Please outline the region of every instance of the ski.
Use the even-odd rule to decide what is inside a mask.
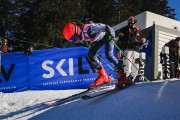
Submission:
[[[89,92],[89,90],[85,90],[85,91],[72,95],[62,99],[59,99],[52,101],[44,103],[45,105],[49,106],[60,105],[65,103],[76,99],[80,96],[88,92]]]
[[[89,89],[89,88],[84,91],[70,96],[62,99],[58,99],[53,101],[51,101],[44,103],[45,105],[50,106],[60,105],[66,103],[77,99],[82,97],[84,95],[89,94],[94,92],[98,92],[95,90],[101,89],[102,88],[103,90],[103,87],[110,85],[117,82],[117,80],[112,80],[109,82],[104,84],[98,85],[100,86],[94,87]]]
[[[105,92],[99,94],[93,95],[89,95],[87,94],[82,96],[82,99],[86,100],[96,97],[100,96],[111,93],[112,93],[120,90],[118,89],[111,89],[113,90],[109,90]]]
[[[91,93],[93,94],[86,94],[82,96],[82,99],[86,100],[97,97],[110,94],[117,92],[126,88],[133,85],[134,84],[129,84],[131,85],[127,85],[122,88],[118,89],[114,88],[115,89],[107,90],[107,91],[95,94]]]

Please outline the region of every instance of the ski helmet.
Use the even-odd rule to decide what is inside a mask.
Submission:
[[[131,16],[130,16],[128,20],[128,23],[135,24],[137,21],[135,17]]]
[[[75,42],[77,40],[77,36],[80,36],[81,32],[80,26],[79,28],[75,23],[67,23],[64,28],[63,30],[63,34],[65,38],[71,42]]]

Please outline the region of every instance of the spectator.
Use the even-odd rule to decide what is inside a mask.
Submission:
[[[164,45],[164,46],[169,47],[169,57],[170,71],[170,77],[172,78],[176,78],[178,74],[178,65],[180,61],[179,58],[180,57],[178,52],[179,50],[179,45],[180,37],[177,37],[175,40],[173,39],[169,41],[169,42]]]
[[[120,50],[119,52],[118,50],[117,57],[119,59],[123,57],[123,64],[124,68],[123,68],[126,74],[126,77],[131,80],[133,81],[136,77],[138,73],[139,65],[139,50],[142,44],[144,44],[146,42],[146,38],[144,37],[140,37],[140,28],[135,25],[137,21],[135,17],[131,16],[128,20],[128,25],[119,30],[119,36],[118,45],[121,50],[122,48],[122,50],[126,56],[123,56]]]

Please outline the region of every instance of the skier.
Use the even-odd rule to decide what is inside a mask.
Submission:
[[[122,87],[125,83],[127,84],[130,82],[125,78],[124,78],[124,74],[123,70],[120,70],[120,67],[117,58],[113,55],[114,43],[113,39],[115,38],[115,33],[113,29],[108,25],[107,25],[100,23],[94,23],[92,22],[88,24],[82,23],[80,24],[84,26],[81,26],[81,27],[74,23],[69,23],[66,25],[65,26],[63,32],[64,36],[68,41],[76,43],[82,43],[88,47],[90,47],[88,52],[88,56],[87,57],[91,64],[93,71],[97,72],[98,76],[98,77],[94,82],[94,83],[90,85],[90,88],[95,87],[96,87],[101,84],[108,82],[109,82],[113,79],[112,78],[108,76],[105,70],[99,60],[96,54],[99,49],[104,45],[105,45],[105,53],[106,57],[109,61],[109,62],[113,63],[115,71],[117,72],[119,78],[122,78],[121,81],[121,86],[120,84],[118,85]],[[90,42],[90,45],[86,43],[88,42],[86,41]]]
[[[139,52],[140,46],[146,42],[146,38],[144,37],[140,37],[140,28],[139,28],[135,25],[137,21],[135,17],[131,16],[130,16],[128,20],[128,25],[119,30],[119,34],[118,45],[121,50],[122,48],[122,50],[126,56],[126,57],[122,55],[121,51],[118,51],[117,54],[117,58],[120,59],[123,57],[123,68],[126,74],[126,76],[129,80],[134,81],[138,73],[139,65]],[[132,65],[134,64],[135,66]],[[136,65],[136,69],[135,67]],[[118,87],[118,84],[117,85]]]
[[[175,40],[173,39],[169,41],[169,42],[164,45],[164,46],[169,47],[169,57],[170,71],[170,78],[176,78],[177,77],[178,69],[178,65],[180,61],[179,60],[179,52],[178,54],[179,50],[179,45],[180,37],[177,37]]]

